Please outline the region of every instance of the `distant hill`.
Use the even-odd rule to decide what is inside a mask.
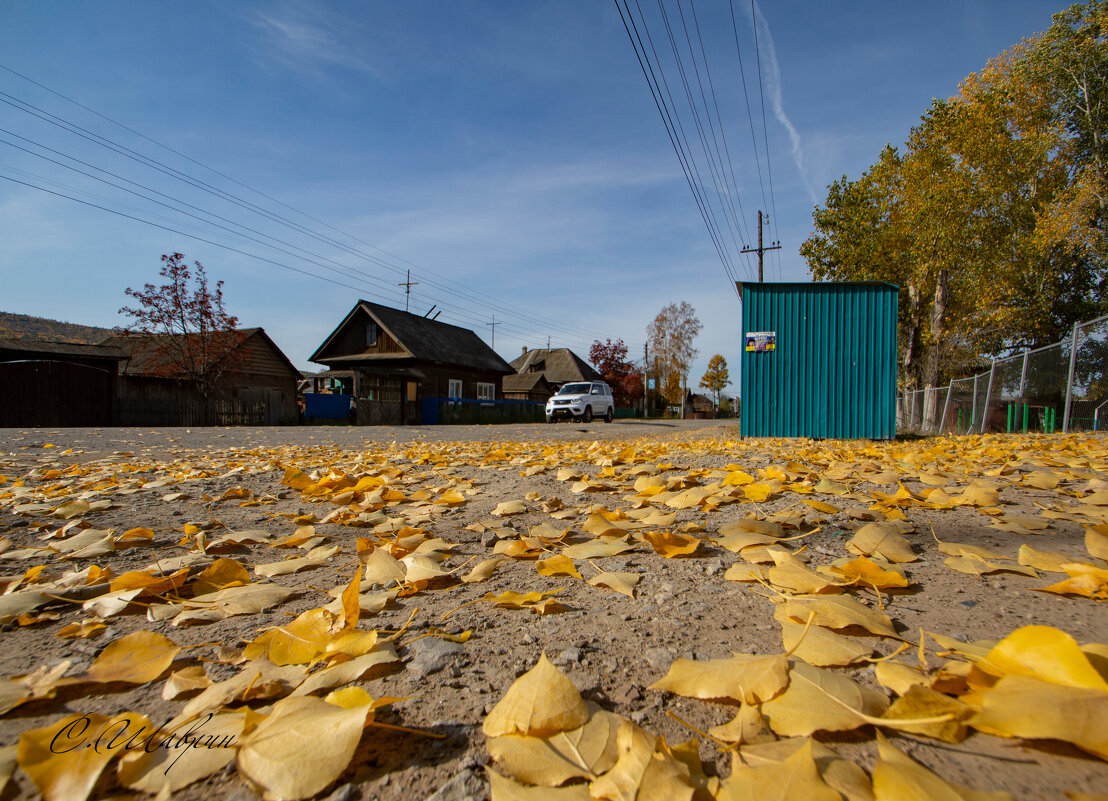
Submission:
[[[71,343],[83,343],[94,344],[113,334],[111,329],[83,325],[26,315],[0,311],[0,337],[41,340]]]

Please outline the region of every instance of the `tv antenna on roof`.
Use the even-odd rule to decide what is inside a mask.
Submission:
[[[409,312],[409,299],[411,287],[420,283],[418,282],[411,282],[410,277],[411,279],[410,268],[407,271],[407,281],[398,283],[398,286],[402,286],[405,287],[406,294],[405,305],[405,311]]]

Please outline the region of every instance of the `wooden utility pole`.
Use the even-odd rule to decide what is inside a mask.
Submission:
[[[407,272],[407,281],[405,282],[398,283],[398,286],[403,286],[406,290],[405,309],[406,313],[409,309],[409,300],[411,287],[420,283],[418,282],[411,282],[410,268]]]
[[[763,213],[760,209],[758,212],[758,248],[745,248],[740,251],[742,253],[751,253],[753,252],[758,254],[758,283],[763,282],[763,256],[766,251],[781,249],[780,241],[775,242],[769,246],[763,246],[762,225],[763,227]]]
[[[495,321],[495,315],[492,315],[492,323],[486,323],[486,325],[491,326],[491,342],[490,347],[495,348],[495,326],[502,324]]]

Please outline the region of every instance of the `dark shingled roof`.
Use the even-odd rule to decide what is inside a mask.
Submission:
[[[126,353],[118,348],[103,344],[98,345],[78,343],[49,341],[15,338],[0,338],[0,360],[50,359],[54,357],[79,357],[83,359],[100,359],[118,361],[126,358]]]
[[[310,358],[311,361],[324,364],[413,359],[508,374],[513,372],[512,368],[475,333],[470,330],[364,300],[360,301]],[[350,354],[322,357],[321,354],[358,309],[362,309],[380,325],[407,353]]]
[[[504,392],[530,392],[542,384],[548,384],[540,371],[533,373],[528,373],[508,375],[503,378],[502,387]],[[549,386],[545,387],[549,391]]]
[[[603,380],[601,375],[590,365],[568,348],[559,348],[555,349],[539,349],[529,350],[511,362],[511,366],[520,374],[530,372],[532,366],[542,363],[541,372],[551,384],[562,384],[574,381],[596,381]]]

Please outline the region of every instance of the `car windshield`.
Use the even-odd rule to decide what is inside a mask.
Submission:
[[[590,393],[591,386],[589,383],[572,383],[564,385],[556,394],[563,395],[586,394]]]

